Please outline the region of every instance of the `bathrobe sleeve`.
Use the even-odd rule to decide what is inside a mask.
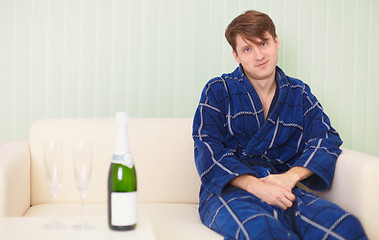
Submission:
[[[194,152],[196,167],[201,179],[202,185],[210,192],[217,194],[221,194],[224,189],[232,179],[240,175],[250,174],[255,176],[255,172],[243,163],[236,157],[235,152],[238,146],[238,141],[234,138],[230,132],[226,114],[229,103],[227,89],[225,89],[225,83],[218,79],[208,82],[203,91],[199,105],[196,111],[193,123]]]
[[[303,102],[304,110],[303,114],[304,126],[304,132],[303,141],[305,146],[302,154],[293,166],[300,166],[305,167],[313,171],[314,175],[302,181],[302,183],[311,189],[321,191],[329,189],[335,170],[336,161],[341,151],[339,147],[343,143],[337,132],[332,128],[328,116],[325,114],[321,105],[317,99],[311,92],[309,87],[305,83],[303,94]]]

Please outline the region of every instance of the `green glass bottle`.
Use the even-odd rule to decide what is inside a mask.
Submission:
[[[110,229],[122,231],[135,229],[137,222],[137,186],[135,166],[130,151],[128,143],[128,114],[125,112],[117,112],[115,120],[116,128],[116,138],[114,151],[108,177],[108,221]]]

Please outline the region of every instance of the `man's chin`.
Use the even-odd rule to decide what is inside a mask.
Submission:
[[[274,72],[260,73],[246,74],[247,78],[251,81],[253,80],[254,81],[260,81],[273,79],[275,76],[275,70]]]

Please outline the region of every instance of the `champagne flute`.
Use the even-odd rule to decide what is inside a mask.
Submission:
[[[74,169],[75,175],[76,185],[81,194],[81,218],[80,222],[73,226],[74,229],[79,230],[86,230],[94,228],[94,226],[85,221],[84,216],[84,203],[87,191],[90,184],[91,177],[92,171],[92,163],[93,165],[92,156],[92,146],[91,141],[82,139],[74,141],[74,154],[73,159]]]
[[[51,193],[53,198],[52,203],[53,210],[51,222],[43,226],[44,229],[61,229],[65,227],[65,225],[61,223],[56,220],[56,212],[55,207],[57,192],[61,186],[62,174],[62,150],[61,143],[57,140],[49,140],[44,142],[44,155],[45,175],[48,188]]]

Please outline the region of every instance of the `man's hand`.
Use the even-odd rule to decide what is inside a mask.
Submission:
[[[254,195],[256,196],[265,202],[271,205],[275,205],[285,210],[291,207],[296,198],[294,194],[293,195],[292,190],[291,188],[287,188],[276,184],[270,183],[261,182],[256,185],[254,190],[252,189],[255,193]]]
[[[302,180],[312,175],[313,173],[312,171],[306,168],[302,167],[293,167],[288,171],[284,173],[280,174],[271,174],[264,178],[260,178],[263,182],[275,184],[285,187],[292,188],[290,189],[294,188],[297,183]]]
[[[291,189],[294,188],[298,181],[297,177],[296,176],[285,173],[281,173],[283,174],[271,174],[267,176],[264,178],[260,178],[260,180],[266,183],[276,184],[281,186],[286,187]]]
[[[292,190],[298,182],[312,175],[313,173],[312,171],[306,168],[300,167],[294,167],[285,173],[279,174],[271,174],[264,178],[259,179],[253,176],[247,175],[238,176],[229,183],[233,186],[238,187],[242,189],[251,193],[259,198],[263,201],[271,205],[275,205],[285,210],[293,205],[296,198],[292,191]]]
[[[285,210],[293,205],[293,201],[295,201],[296,197],[292,192],[292,188],[284,187],[280,185],[263,181],[255,177],[248,175],[243,175],[237,177],[232,180],[230,184],[234,186],[238,187],[251,193],[259,198],[263,201],[271,205],[275,205]]]

